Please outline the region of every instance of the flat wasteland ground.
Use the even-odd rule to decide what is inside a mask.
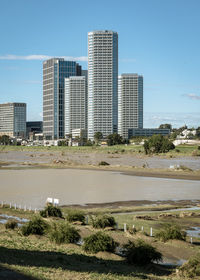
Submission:
[[[183,145],[179,146],[174,150],[165,154],[150,156],[144,154],[143,146],[137,145],[118,145],[120,146],[104,147],[29,147],[13,146],[7,147],[0,146],[0,168],[7,168],[11,169],[16,168],[73,168],[107,170],[121,171],[130,175],[161,177],[200,180],[200,152],[197,145],[195,146]],[[175,166],[177,165],[181,165],[181,170],[169,169],[170,166]],[[98,166],[102,160],[110,164],[107,166]]]
[[[0,224],[0,279],[72,279],[77,280],[82,279],[117,280],[130,279],[173,280],[182,279],[176,273],[176,268],[156,264],[144,267],[139,267],[127,264],[121,256],[109,253],[88,254],[83,251],[80,245],[65,244],[59,245],[50,242],[47,235],[41,237],[35,236],[23,237],[19,228],[15,230],[6,230],[3,224]],[[116,170],[135,175],[190,179],[200,180],[200,156],[193,156],[198,146],[178,146],[179,151],[173,151],[167,154],[156,156],[145,156],[141,146],[117,146],[100,148],[92,147],[19,147],[0,147],[0,168],[4,169],[27,168],[75,168]],[[77,205],[72,207],[80,207],[88,215],[103,213],[108,213],[114,216],[119,226],[118,230],[107,232],[121,245],[136,238],[141,238],[155,246],[163,255],[165,262],[174,262],[182,260],[187,260],[193,255],[200,251],[200,237],[193,238],[193,244],[190,243],[190,236],[184,241],[169,241],[165,243],[159,241],[149,235],[152,226],[154,235],[165,223],[174,222],[180,225],[183,230],[200,225],[200,210],[187,210],[186,206],[198,206],[200,202],[198,197],[196,201],[180,201],[154,202],[140,201],[99,205],[92,205],[81,207]],[[0,214],[6,214],[30,219],[35,213],[4,207],[0,209]],[[76,225],[82,237],[88,236],[96,231],[90,224],[83,226]],[[131,228],[134,224],[138,232],[133,235],[122,230],[124,222]],[[182,165],[181,170],[168,169],[170,165]],[[111,165],[102,167],[98,165],[100,161],[106,161]],[[150,216],[152,220],[138,219],[138,215]],[[164,217],[158,217],[167,210],[171,214]],[[62,207],[65,216],[69,207]],[[185,208],[185,210],[169,211],[177,208]],[[140,231],[143,225],[144,232]],[[192,214],[182,214],[183,212]]]

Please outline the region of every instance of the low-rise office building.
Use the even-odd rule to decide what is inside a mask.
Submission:
[[[26,134],[28,139],[31,136],[39,133],[40,135],[43,131],[43,122],[41,121],[30,121],[26,122]]]
[[[131,128],[129,129],[128,130],[128,139],[130,139],[132,137],[144,136],[145,137],[150,137],[156,134],[159,134],[164,136],[168,136],[170,133],[170,129],[164,129],[148,128],[141,128],[143,129],[137,128]]]
[[[26,136],[26,103],[3,103],[5,104],[0,104],[0,136],[5,135],[7,135],[11,137],[16,137],[25,138]]]

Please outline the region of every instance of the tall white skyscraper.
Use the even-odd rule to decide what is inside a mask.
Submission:
[[[106,31],[94,31],[88,33],[88,138],[93,140],[95,132],[102,132],[103,136],[106,136],[113,133],[113,132],[117,132],[118,114],[118,45],[118,36],[117,32],[110,31],[104,30]]]
[[[118,133],[124,138],[128,139],[128,129],[133,128],[143,128],[143,76],[136,74],[123,74],[118,77]]]
[[[73,77],[65,78],[65,135],[68,134],[72,134],[72,130],[77,129],[82,129],[86,130],[87,128],[87,77],[85,76],[75,76],[77,77]]]

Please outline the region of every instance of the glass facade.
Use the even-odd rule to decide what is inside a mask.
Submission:
[[[80,66],[74,61],[66,61],[61,58],[53,58],[43,62],[43,132],[46,139],[55,139],[64,138],[65,116],[64,117],[65,112],[64,107],[65,98],[64,93],[64,79],[69,77],[78,75],[80,71],[81,66]]]

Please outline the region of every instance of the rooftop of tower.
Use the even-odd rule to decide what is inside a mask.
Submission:
[[[99,34],[112,33],[116,33],[117,35],[117,32],[110,30],[95,30],[87,33],[90,34],[95,34],[93,33]]]

